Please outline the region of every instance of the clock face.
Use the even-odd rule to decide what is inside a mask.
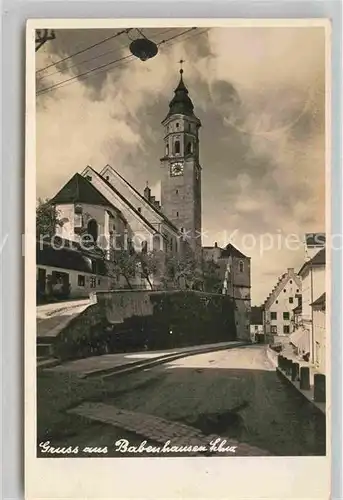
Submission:
[[[171,175],[174,176],[178,176],[183,175],[183,165],[181,162],[177,162],[172,164],[170,169],[171,171]]]

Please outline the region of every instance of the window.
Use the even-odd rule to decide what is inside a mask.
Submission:
[[[255,331],[258,331],[258,325],[255,325]]]
[[[91,219],[88,223],[87,228],[87,233],[92,237],[92,241],[94,244],[97,240],[98,236],[98,225],[95,219]]]
[[[179,128],[179,123],[176,123],[176,128]]]
[[[176,215],[176,217],[179,217],[179,212],[177,210]]]
[[[290,332],[290,327],[288,325],[284,325],[283,328],[283,333],[285,334],[289,334]]]
[[[99,277],[98,281],[98,285],[102,284],[101,283],[101,279]]]
[[[169,146],[170,145],[166,144],[166,155],[169,155]]]
[[[87,175],[86,178],[88,181],[92,181],[92,177],[89,175]]]
[[[277,326],[273,325],[272,327],[271,325],[271,333],[276,334],[277,334]]]
[[[191,154],[192,152],[192,144],[193,143],[189,142],[187,144],[186,150],[186,154]]]
[[[277,312],[271,312],[271,320],[277,320]]]
[[[296,289],[297,294],[299,291],[299,289]]]
[[[81,275],[78,275],[78,286],[81,287],[85,286],[85,276]]]
[[[277,299],[275,303],[278,304],[278,300]]]
[[[176,194],[180,193],[179,192],[177,188],[176,190]]]
[[[138,212],[141,213],[141,207],[138,207]]]
[[[109,180],[109,176],[107,174],[106,179],[108,182]]]
[[[82,228],[83,224],[83,218],[82,214],[78,213],[75,213],[74,216],[74,229],[81,228]]]
[[[180,154],[180,142],[181,141],[177,140],[175,142],[175,152],[176,154]]]
[[[243,261],[239,261],[239,272],[244,272],[244,265]]]
[[[91,263],[92,273],[96,274],[97,272],[97,261],[93,259],[92,258]]]
[[[95,288],[96,286],[96,277],[91,277],[90,280],[90,288]]]
[[[283,312],[283,319],[285,320],[289,320],[290,316],[290,313],[288,312]]]
[[[292,280],[290,280],[289,283],[292,284]]]
[[[284,289],[283,291],[285,294],[286,290],[286,289]]]
[[[289,297],[289,303],[293,304],[294,300],[293,297]]]

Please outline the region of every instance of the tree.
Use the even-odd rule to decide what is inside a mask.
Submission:
[[[223,277],[220,276],[220,267],[217,263],[212,260],[207,261],[203,260],[202,262],[203,284],[203,290],[207,292],[216,293],[221,293],[223,285]]]
[[[44,199],[39,198],[38,203],[36,209],[36,229],[37,237],[46,236],[52,237],[56,231],[56,226],[58,225],[62,226],[63,222],[61,221],[59,212],[56,210],[55,206],[50,203],[49,199],[42,200]]]
[[[123,276],[129,288],[132,289],[133,287],[131,281],[136,275],[137,267],[137,255],[126,250],[118,250],[114,252],[113,259],[109,269],[111,276],[118,280],[120,276]]]
[[[174,288],[183,288],[195,290],[199,290],[212,293],[221,293],[222,285],[222,280],[220,276],[220,266],[213,261],[197,260],[193,254],[189,253],[185,255],[177,255],[167,256],[165,266],[165,277],[163,281],[165,288],[171,287]]]
[[[142,275],[147,281],[151,289],[153,289],[153,284],[151,281],[151,277],[155,277],[160,269],[160,260],[156,252],[152,251],[153,252],[143,252],[138,255],[138,261],[140,265]]]
[[[196,260],[192,254],[181,255],[177,254],[178,255],[167,255],[165,263],[164,285],[167,289],[170,285],[174,288],[199,289],[202,289],[202,275],[201,268],[198,261]]]

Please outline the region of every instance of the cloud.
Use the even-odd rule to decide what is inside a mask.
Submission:
[[[37,98],[37,191],[39,196],[52,196],[69,177],[89,164],[99,169],[109,162],[141,191],[148,182],[158,199],[161,174],[159,160],[163,152],[163,131],[161,125],[178,80],[178,59],[186,59],[184,77],[202,125],[200,132],[200,161],[202,166],[203,208],[203,228],[208,234],[203,243],[207,245],[224,240],[237,229],[240,235],[251,234],[258,236],[268,233],[299,234],[324,229],[325,152],[324,135],[325,111],[325,91],[324,30],[320,28],[229,28],[205,30],[201,34],[160,46],[158,57],[144,63],[138,60],[111,66],[98,76],[75,80]],[[40,88],[78,75],[87,70],[128,54],[128,38],[121,36],[40,74]],[[259,251],[251,249],[253,280],[252,284],[253,302],[261,302],[281,273],[288,267],[300,267],[303,256],[302,250],[273,249],[261,256]],[[116,30],[62,30],[57,33],[56,41],[37,54],[37,68],[41,67],[114,34]],[[184,30],[172,30],[163,35],[161,30],[143,30],[147,36],[157,41]],[[79,65],[75,64],[92,56],[102,57]]]

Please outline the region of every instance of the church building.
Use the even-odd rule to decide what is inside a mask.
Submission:
[[[154,252],[161,255],[171,254],[180,255],[188,248],[199,262],[203,259],[208,260],[210,252],[208,247],[202,248],[201,168],[199,154],[199,133],[201,122],[194,112],[194,107],[183,79],[183,71],[181,68],[179,81],[169,105],[169,110],[162,122],[163,132],[163,155],[160,161],[161,183],[161,201],[156,200],[147,186],[142,194],[112,166],[108,164],[99,171],[90,166],[73,175],[51,200],[62,223],[56,225],[56,236],[60,244],[67,244],[63,251],[54,248],[49,240],[37,246],[37,286],[43,296],[46,291],[46,281],[54,286],[58,282],[62,284],[70,297],[87,296],[90,291],[127,287],[128,280],[105,270],[101,263],[106,262],[109,271],[113,260],[113,249],[133,249],[137,252]],[[223,282],[222,293],[232,296],[237,304],[237,329],[249,333],[245,311],[250,307],[250,260],[232,246],[220,250],[221,278]],[[130,288],[159,288],[160,275],[155,271],[153,275],[148,276],[138,270],[130,274]],[[101,248],[103,254],[84,247],[89,237]]]

